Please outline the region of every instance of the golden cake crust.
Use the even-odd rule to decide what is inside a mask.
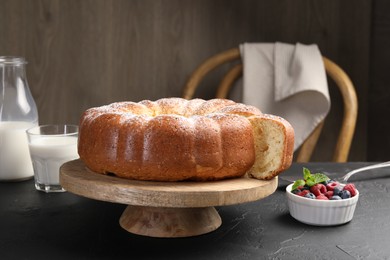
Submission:
[[[222,99],[203,100],[199,99],[187,100],[179,98],[165,98],[154,101],[145,100],[137,103],[133,102],[118,102],[105,106],[88,109],[82,116],[80,122],[78,150],[81,160],[94,172],[105,174],[113,174],[120,177],[139,180],[166,181],[172,181],[193,180],[197,181],[216,180],[243,176],[253,165],[255,160],[255,140],[251,123],[247,116],[259,116],[263,114],[256,108],[236,103],[230,100]]]

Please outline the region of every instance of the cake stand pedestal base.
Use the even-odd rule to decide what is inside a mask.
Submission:
[[[194,208],[168,208],[154,207],[136,206],[128,205],[120,218],[119,222],[122,228],[132,233],[152,237],[184,237],[195,236],[211,232],[217,229],[222,223],[220,216],[214,207]]]

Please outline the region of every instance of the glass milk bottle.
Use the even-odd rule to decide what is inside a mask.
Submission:
[[[34,126],[38,125],[38,114],[36,105],[29,89],[25,73],[26,61],[23,57],[0,56],[0,181],[16,181],[28,179],[33,176],[33,169],[29,151],[26,130]]]

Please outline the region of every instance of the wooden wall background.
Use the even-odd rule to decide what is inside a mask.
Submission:
[[[372,37],[370,50],[370,83],[368,99],[368,146],[367,148],[368,160],[385,161],[390,160],[390,122],[389,118],[390,112],[390,31],[390,1],[384,0],[375,0],[373,7],[372,32]]]
[[[351,161],[366,160],[368,156],[368,101],[370,62],[371,26],[374,0],[174,0],[0,0],[0,55],[23,55],[29,62],[27,71],[30,88],[38,106],[41,124],[54,123],[78,123],[79,116],[87,108],[123,100],[135,101],[181,95],[181,89],[192,70],[207,57],[217,52],[236,46],[244,42],[273,42],[278,41],[291,43],[318,44],[322,53],[339,64],[350,76],[356,86],[360,104],[357,129],[350,157]],[[327,120],[325,132],[337,129],[342,112],[339,94],[331,89],[334,98],[331,114],[337,118]],[[314,160],[326,161],[331,159],[329,148],[336,137],[331,131],[322,137],[319,144],[325,146],[315,153]],[[216,85],[216,77],[210,77],[197,93],[198,97],[209,98],[213,96],[212,86]]]

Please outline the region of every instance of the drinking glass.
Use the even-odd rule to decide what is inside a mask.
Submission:
[[[35,186],[37,190],[47,192],[58,192],[65,191],[61,186],[59,182],[59,172],[61,165],[68,161],[69,161],[79,158],[77,150],[78,130],[78,125],[44,125],[31,128],[26,131],[28,139],[29,149],[34,171]]]

